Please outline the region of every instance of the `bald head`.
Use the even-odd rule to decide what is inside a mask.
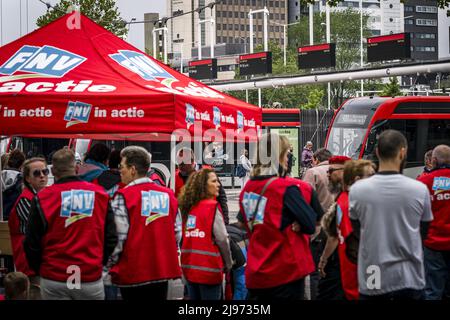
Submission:
[[[446,145],[439,145],[433,149],[432,155],[433,161],[433,165],[434,167],[438,167],[446,165],[450,165],[450,147]]]

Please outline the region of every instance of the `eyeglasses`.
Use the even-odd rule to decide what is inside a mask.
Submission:
[[[343,168],[329,168],[327,172],[328,175],[330,175],[334,172],[336,171],[343,170]]]
[[[40,170],[34,170],[32,174],[33,174],[34,178],[35,176],[36,178],[41,176],[41,174],[45,176],[48,176],[49,174],[49,170],[47,167],[46,169]]]

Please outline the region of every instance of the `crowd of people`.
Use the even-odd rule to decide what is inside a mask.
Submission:
[[[104,143],[91,147],[82,164],[78,164],[72,151],[66,148],[56,151],[52,157],[52,172],[56,183],[47,186],[49,171],[45,158],[27,158],[18,150],[11,153],[2,172],[4,210],[9,221],[15,270],[4,278],[6,299],[116,299],[133,300],[148,299],[167,300],[169,280],[182,278],[185,288],[184,299],[196,300],[246,299],[253,300],[346,300],[447,299],[450,291],[450,146],[438,145],[426,154],[424,171],[416,180],[402,175],[409,149],[405,137],[398,131],[388,130],[379,135],[376,149],[377,163],[332,154],[325,147],[314,151],[309,141],[302,152],[301,165],[307,168],[301,180],[290,175],[293,161],[292,147],[287,138],[273,133],[263,135],[259,142],[256,159],[248,160],[248,151],[244,150],[239,160],[244,172],[236,224],[230,224],[226,192],[213,168],[197,163],[192,149],[184,148],[178,152],[174,192],[150,170],[151,154],[141,147],[133,146],[111,151]],[[263,154],[270,154],[273,159],[269,163]]]

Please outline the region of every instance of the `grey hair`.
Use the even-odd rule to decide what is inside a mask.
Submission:
[[[437,164],[439,166],[446,165],[450,165],[450,147],[447,145],[441,144],[443,145],[439,145],[433,149],[432,157],[436,158]]]
[[[150,168],[151,162],[151,155],[145,148],[138,146],[130,146],[123,148],[120,154],[122,158],[125,158],[127,166],[135,166],[137,171],[140,176],[145,176]]]

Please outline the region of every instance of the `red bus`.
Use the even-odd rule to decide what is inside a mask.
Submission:
[[[334,155],[344,155],[354,158],[376,160],[375,149],[377,138],[382,131],[389,129],[394,129],[403,133],[408,141],[408,150],[405,174],[414,178],[422,171],[424,164],[424,154],[429,150],[440,144],[450,145],[450,97],[443,97],[410,96],[393,98],[377,97],[369,97],[357,98],[346,101],[335,114],[329,128],[325,145]]]

